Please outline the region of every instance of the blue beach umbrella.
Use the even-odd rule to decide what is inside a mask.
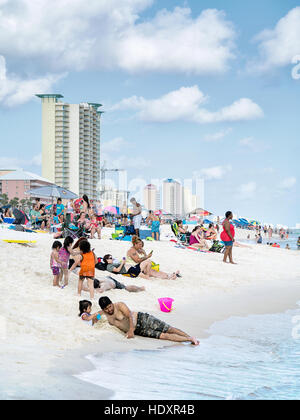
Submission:
[[[56,185],[51,185],[49,186],[39,187],[31,190],[26,193],[31,196],[38,197],[48,198],[48,197],[52,198],[71,199],[75,199],[79,196],[70,191]]]

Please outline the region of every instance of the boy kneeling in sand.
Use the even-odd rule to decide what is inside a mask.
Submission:
[[[125,303],[121,302],[113,304],[108,297],[101,297],[99,300],[99,305],[102,310],[99,314],[103,314],[107,317],[109,324],[114,326],[125,332],[128,339],[133,338],[135,335],[152,338],[172,341],[177,342],[190,342],[194,345],[199,345],[199,341],[180,330],[170,326],[162,321],[149,314],[140,312],[132,312]]]

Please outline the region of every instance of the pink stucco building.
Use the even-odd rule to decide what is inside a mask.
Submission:
[[[51,182],[35,174],[21,170],[5,170],[0,169],[0,194],[7,194],[9,199],[10,200],[14,198],[19,198],[19,200],[25,199],[29,199],[30,195],[26,195],[26,192],[34,188],[52,184]]]

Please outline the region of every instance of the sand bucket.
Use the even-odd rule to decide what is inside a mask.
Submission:
[[[159,298],[158,300],[160,307],[161,311],[163,312],[167,312],[167,313],[172,311],[172,305],[174,301],[174,299],[170,298]]]

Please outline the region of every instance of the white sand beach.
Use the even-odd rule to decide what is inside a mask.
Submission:
[[[35,234],[36,244],[29,246],[6,243],[2,241],[8,233],[0,229],[0,260],[1,294],[0,336],[1,344],[0,373],[0,399],[24,398],[71,399],[110,398],[107,390],[88,385],[71,376],[89,368],[89,364],[83,357],[94,351],[126,351],[134,349],[149,349],[173,344],[162,341],[136,337],[129,341],[117,329],[110,327],[104,319],[93,328],[86,326],[78,316],[77,276],[71,275],[69,287],[62,290],[52,287],[52,274],[48,263],[53,239],[49,234]],[[235,315],[244,315],[260,313],[276,313],[295,306],[300,299],[300,275],[299,252],[256,245],[246,248],[234,248],[234,258],[239,265],[223,264],[221,254],[196,252],[190,250],[175,248],[170,238],[166,238],[160,242],[145,242],[146,251],[153,251],[153,259],[166,273],[180,270],[183,277],[176,280],[152,280],[117,278],[124,283],[145,286],[146,291],[136,294],[121,290],[113,290],[106,293],[114,302],[123,301],[134,311],[148,312],[201,339],[206,336],[206,331],[214,322]],[[131,243],[109,240],[110,230],[103,230],[103,240],[92,240],[92,246],[99,257],[109,253],[121,260]],[[175,300],[173,313],[165,314],[160,311],[157,298],[169,296]],[[98,300],[100,295],[96,294],[93,304],[93,311],[99,311]],[[246,239],[247,231],[237,231],[237,239]],[[96,277],[101,278],[109,273],[98,271]],[[82,299],[89,299],[89,293],[82,293]]]

